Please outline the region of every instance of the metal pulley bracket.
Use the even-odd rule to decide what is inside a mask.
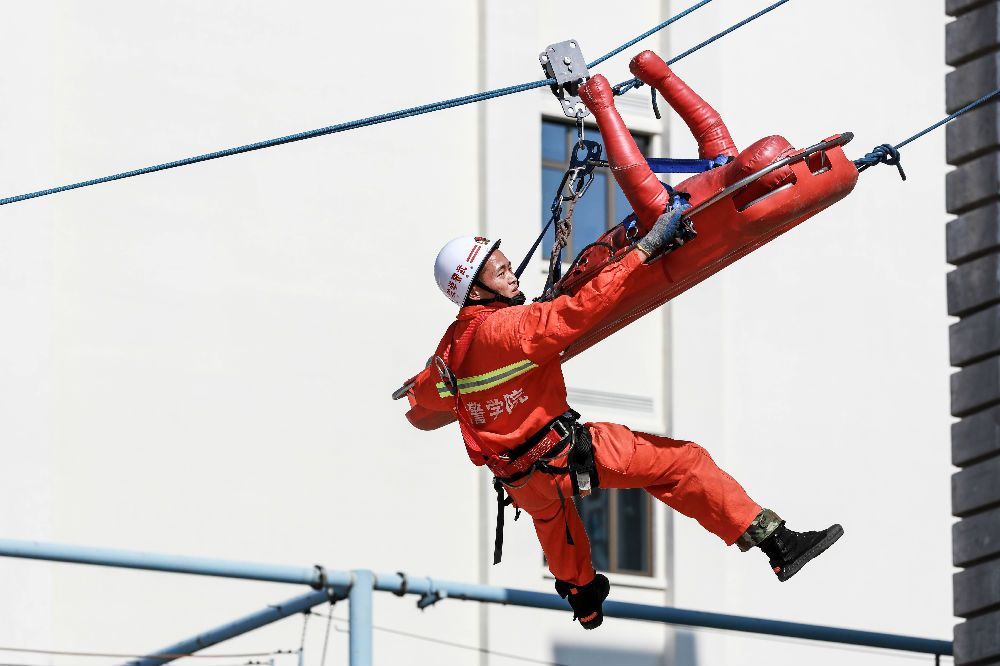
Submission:
[[[556,83],[550,86],[553,92],[560,101],[565,115],[571,118],[582,118],[589,115],[589,111],[578,96],[579,87],[589,76],[588,68],[577,40],[569,40],[551,45],[539,55],[539,60],[547,78],[556,78]]]
[[[601,142],[581,139],[573,148],[570,157],[570,168],[586,166],[591,171],[596,167],[606,165],[601,163],[601,157],[603,148]]]

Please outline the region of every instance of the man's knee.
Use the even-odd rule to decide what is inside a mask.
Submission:
[[[560,517],[561,511],[561,506],[558,500],[551,503],[528,511],[535,523],[547,523]]]

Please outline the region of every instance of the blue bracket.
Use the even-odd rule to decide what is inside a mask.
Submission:
[[[432,605],[448,597],[448,592],[445,590],[439,590],[435,589],[433,582],[430,578],[428,578],[429,584],[429,590],[419,598],[416,605],[421,611]]]
[[[729,163],[734,157],[721,155],[712,159],[664,158],[646,158],[649,168],[655,173],[701,173]],[[609,167],[609,161],[591,158],[587,162],[593,167]]]
[[[699,173],[713,169],[728,163],[733,159],[731,157],[721,155],[713,159],[652,158],[646,158],[651,170],[656,173]]]

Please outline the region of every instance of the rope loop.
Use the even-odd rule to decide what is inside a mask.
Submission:
[[[631,79],[612,86],[612,91],[615,96],[620,96],[632,89],[640,87],[645,84],[637,78]]]
[[[906,180],[905,174],[900,162],[901,156],[897,148],[889,144],[881,144],[861,158],[854,160],[854,163],[860,172],[871,166],[881,163],[896,166],[900,175],[902,180]]]

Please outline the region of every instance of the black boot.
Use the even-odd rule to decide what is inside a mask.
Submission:
[[[604,616],[602,606],[603,602],[609,594],[610,584],[606,576],[598,573],[590,583],[580,586],[576,586],[561,580],[556,580],[555,589],[562,598],[567,598],[570,605],[574,612],[574,620],[578,620],[584,629],[595,629],[602,624]]]
[[[797,532],[787,529],[782,521],[779,527],[757,546],[768,555],[770,564],[779,581],[785,581],[794,575],[808,562],[826,550],[843,535],[843,529],[840,524],[835,524],[823,531]]]

